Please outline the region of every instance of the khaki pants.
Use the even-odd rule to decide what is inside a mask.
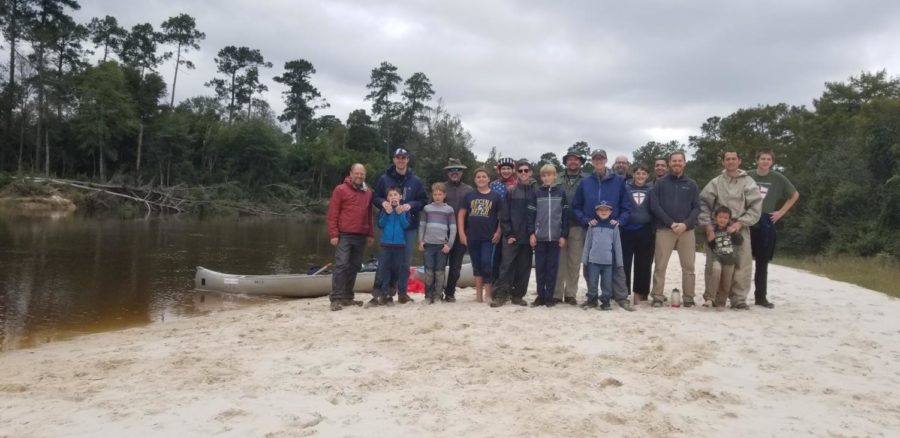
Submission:
[[[687,230],[678,237],[671,229],[661,228],[656,230],[653,283],[651,295],[654,301],[663,301],[667,266],[673,250],[677,250],[682,271],[682,287],[683,299],[685,303],[694,301],[695,289],[695,273],[696,239],[694,230]]]
[[[746,301],[752,281],[752,256],[751,245],[747,244],[750,238],[750,234],[749,227],[742,227],[741,234],[744,239],[744,244],[738,245],[736,248],[737,259],[735,264],[730,296],[731,306],[747,302]],[[708,256],[705,267],[705,285],[711,284],[714,258]]]
[[[703,296],[705,301],[712,302],[718,307],[723,307],[727,304],[727,299],[731,291],[735,265],[722,265],[719,261],[715,260],[715,254],[709,249],[706,254],[708,260],[713,260],[709,278],[707,278],[706,289]]]
[[[573,226],[569,228],[569,235],[567,239],[565,248],[561,248],[560,255],[559,266],[554,294],[554,298],[561,299],[564,297],[576,297],[578,289],[579,274],[582,268],[582,255],[584,244],[584,229],[580,226]]]

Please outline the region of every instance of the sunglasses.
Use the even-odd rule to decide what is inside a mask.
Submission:
[[[531,169],[523,168],[521,169],[517,169],[518,173],[530,173],[531,171]]]
[[[448,171],[446,172],[453,173],[461,173],[462,171],[462,169],[460,168],[451,168],[446,170]]]

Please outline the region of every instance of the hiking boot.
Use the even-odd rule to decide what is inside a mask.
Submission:
[[[774,304],[765,300],[756,300],[755,305],[763,307],[768,309],[772,309],[774,308]]]
[[[738,310],[748,310],[749,308],[749,306],[745,303],[738,303],[740,304],[733,305],[732,308]]]
[[[398,295],[398,301],[397,299],[398,304],[404,304],[412,302],[414,302],[415,301],[411,298],[410,298],[408,294]]]
[[[535,298],[531,304],[531,307],[536,307],[545,305],[544,301],[539,298]]]
[[[658,308],[663,306],[663,301],[654,299],[652,302],[651,307]]]
[[[496,298],[492,299],[489,305],[493,308],[497,308],[503,306],[505,302],[505,300],[503,299],[499,299]]]
[[[364,308],[370,308],[385,305],[380,301],[380,297],[373,297],[372,299],[365,303]]]
[[[551,300],[544,305],[549,308],[551,307],[554,307],[557,303],[557,301],[555,300]],[[561,300],[560,301],[561,303]]]
[[[565,303],[573,306],[578,304],[576,298],[574,297],[565,297],[563,301]]]
[[[610,311],[611,309],[611,305],[608,303],[603,303],[599,306],[599,310],[604,311]]]
[[[339,301],[332,301],[330,304],[330,310],[333,311],[339,311],[343,309],[343,307]]]
[[[511,303],[515,305],[523,306],[527,306],[529,304],[523,299],[518,297],[514,297],[512,298],[511,299]]]
[[[691,308],[695,306],[695,302],[693,301],[687,301],[683,303],[682,306],[686,308]]]
[[[593,308],[597,308],[598,306],[598,302],[594,300],[588,300],[583,303],[582,303],[580,307],[584,309]]]
[[[343,299],[345,300],[340,300],[340,304],[343,306],[348,306],[346,307],[353,306],[363,306],[363,302],[361,301],[354,300],[350,299]]]
[[[455,296],[451,295],[447,296],[445,296],[443,301],[448,303],[452,303],[456,302]]]
[[[381,296],[379,297],[379,301],[382,305],[389,306],[393,306],[394,304],[393,297],[391,296]]]
[[[629,312],[632,312],[636,310],[632,304],[627,300],[623,300],[618,302],[619,306],[623,309]]]

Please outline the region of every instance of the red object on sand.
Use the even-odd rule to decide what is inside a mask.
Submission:
[[[407,288],[407,293],[425,293],[425,286],[423,281],[419,279],[415,267],[409,267],[409,276]]]

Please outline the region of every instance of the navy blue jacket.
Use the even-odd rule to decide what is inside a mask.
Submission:
[[[404,175],[398,174],[393,164],[378,180],[374,189],[373,204],[378,210],[382,210],[382,204],[386,200],[387,190],[392,187],[400,187],[402,197],[401,204],[409,204],[411,208],[409,212],[410,216],[410,226],[406,229],[417,229],[419,221],[418,216],[421,211],[428,202],[426,192],[422,181],[414,174],[412,169],[409,167]]]
[[[622,224],[627,223],[633,206],[631,196],[626,188],[624,179],[607,168],[602,180],[596,173],[584,177],[577,189],[572,204],[573,212],[580,223],[586,227],[591,220],[595,218],[595,207],[602,201],[606,201],[612,208],[611,218]]]

